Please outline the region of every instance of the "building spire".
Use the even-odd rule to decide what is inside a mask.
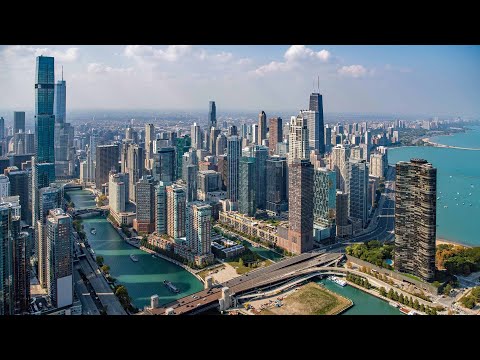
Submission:
[[[63,81],[63,64],[62,66],[62,83]]]

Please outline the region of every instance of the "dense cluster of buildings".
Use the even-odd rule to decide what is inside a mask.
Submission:
[[[65,309],[74,306],[72,220],[65,208],[62,180],[77,179],[84,185],[107,197],[111,218],[120,226],[132,227],[139,235],[147,237],[150,244],[174,253],[192,263],[202,266],[212,263],[215,256],[226,258],[238,255],[244,248],[223,239],[212,240],[212,226],[216,221],[237,232],[296,254],[362,233],[368,225],[378,199],[378,191],[388,171],[388,146],[400,142],[399,133],[408,125],[402,120],[370,127],[366,123],[324,124],[323,97],[318,91],[310,95],[308,110],[301,110],[287,121],[279,116],[270,117],[262,110],[252,123],[218,122],[215,101],[210,101],[206,126],[194,123],[188,129],[164,130],[152,123],[137,125],[133,120],[123,129],[107,129],[101,126],[81,125],[75,128],[66,119],[66,80],[54,81],[54,57],[40,56],[36,58],[35,92],[35,130],[26,131],[25,111],[14,111],[12,126],[6,129],[4,119],[0,118],[0,286],[0,315],[36,312],[38,299],[31,301],[30,282],[35,278],[46,295],[45,300],[52,308]],[[397,163],[395,228],[396,234],[395,266],[397,270],[412,273],[428,281],[434,277],[436,170],[424,160]],[[418,125],[429,129],[438,125],[438,121]]]

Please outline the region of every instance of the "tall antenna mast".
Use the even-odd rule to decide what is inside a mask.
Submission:
[[[62,66],[62,82],[63,80],[63,64]]]
[[[318,91],[318,93],[320,93],[319,82],[319,76],[317,76]]]

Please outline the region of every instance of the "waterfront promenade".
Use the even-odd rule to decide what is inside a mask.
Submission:
[[[466,147],[454,146],[436,143],[437,142],[433,142],[428,138],[423,138],[422,140],[426,143],[427,143],[435,147],[445,148],[449,148],[456,149],[465,150],[480,151],[480,148],[474,148]]]

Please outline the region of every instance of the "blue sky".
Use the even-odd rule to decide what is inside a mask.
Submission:
[[[313,89],[314,79],[320,78],[320,91],[324,96],[324,108],[326,112],[338,112],[442,115],[475,116],[480,115],[480,46],[374,46],[268,45],[240,46],[234,45],[156,46],[77,46],[24,45],[20,46],[0,46],[0,109],[32,110],[34,105],[34,80],[35,56],[42,54],[56,57],[56,78],[60,78],[62,64],[67,85],[67,105],[69,109],[174,109],[199,110],[207,107],[210,99],[216,100],[218,110],[271,111],[296,111],[307,107],[308,95]]]

